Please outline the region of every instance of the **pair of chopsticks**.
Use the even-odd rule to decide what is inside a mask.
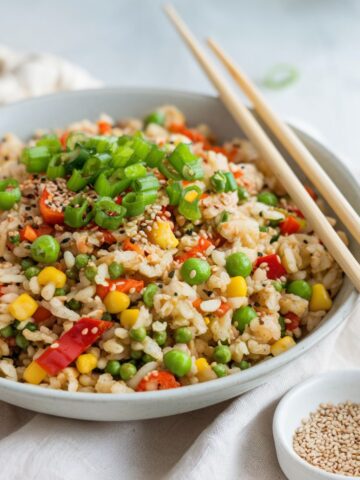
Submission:
[[[239,126],[271,168],[274,174],[284,187],[304,214],[313,229],[349,278],[358,291],[360,291],[360,266],[350,251],[342,241],[304,187],[253,115],[240,100],[223,75],[219,73],[213,63],[207,56],[200,44],[196,39],[172,6],[168,5],[164,9],[176,28],[217,90],[222,101]],[[258,90],[213,40],[208,40],[209,45],[228,70],[242,90],[252,102],[257,112],[292,156],[305,174],[312,182],[351,233],[356,241],[360,243],[360,222],[359,217],[345,198],[308,150],[291,129],[284,124],[268,106]]]

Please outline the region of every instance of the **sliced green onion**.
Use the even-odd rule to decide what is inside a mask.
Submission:
[[[166,192],[169,198],[169,201],[170,205],[175,206],[179,204],[181,198],[182,188],[180,182],[176,182],[169,184],[166,188]]]
[[[112,198],[118,195],[129,187],[131,180],[129,179],[116,180],[116,172],[114,175],[108,176],[107,172],[102,172],[97,178],[94,187],[95,191],[101,196],[112,197]]]
[[[4,180],[0,180],[0,210],[10,210],[16,203],[20,201],[21,197],[21,192],[19,186],[19,182],[15,179],[9,178]]]
[[[142,137],[141,133],[136,133],[138,134],[135,134],[132,140],[132,145],[130,146],[134,149],[134,153],[132,158],[131,159],[131,163],[134,163],[140,161],[145,161],[145,160],[147,156],[150,152],[153,146]]]
[[[54,180],[58,178],[65,177],[66,171],[65,172],[65,167],[62,162],[62,155],[60,154],[55,154],[51,159],[48,165],[46,173],[47,177],[51,180]]]
[[[157,191],[153,190],[148,191],[140,192],[131,192],[127,194],[123,197],[122,204],[125,207],[127,216],[137,216],[143,213],[147,205],[152,203],[156,201],[157,197]]]
[[[227,179],[224,172],[220,171],[218,171],[210,177],[210,183],[215,192],[219,193],[224,192],[227,184]]]
[[[224,174],[226,178],[225,192],[234,191],[236,191],[238,187],[237,183],[232,173],[230,172],[225,172]]]
[[[151,123],[156,124],[162,126],[165,124],[165,114],[161,111],[157,111],[150,113],[144,120],[144,122],[145,126],[146,126]]]
[[[174,169],[167,158],[163,158],[159,163],[158,165],[158,169],[166,178],[176,180],[181,180],[182,178],[181,174]]]
[[[41,173],[46,171],[51,155],[51,154],[47,146],[35,146],[37,147],[25,148],[22,153],[22,162],[25,163],[27,171],[30,173]]]
[[[116,230],[122,223],[126,212],[125,208],[121,205],[117,205],[110,197],[104,197],[99,199],[96,203],[94,208],[95,214],[94,220],[97,225],[105,229],[110,230]]]
[[[64,153],[62,158],[64,162],[65,166],[66,173],[69,174],[75,169],[80,170],[84,165],[87,160],[90,156],[90,153],[86,150],[82,148],[77,148],[71,152]]]
[[[149,176],[138,178],[132,181],[132,188],[135,192],[140,191],[157,190],[160,186],[158,179],[153,175],[149,175]]]
[[[164,151],[159,149],[155,144],[152,148],[145,160],[146,164],[151,168],[153,168],[158,167],[158,166],[161,161],[165,156],[165,152]]]
[[[89,223],[93,216],[93,212],[91,207],[88,202],[85,198],[81,196],[77,196],[65,207],[64,214],[64,222],[68,225],[73,228],[79,228],[84,226]]]
[[[125,167],[124,172],[125,177],[129,179],[136,179],[141,177],[145,177],[147,173],[146,167],[144,165],[140,164],[135,164]]]
[[[293,83],[296,82],[299,77],[299,72],[294,66],[286,64],[279,64],[272,67],[268,72],[265,77],[263,81],[264,86],[271,89],[281,89],[289,86]]]
[[[129,146],[125,145],[121,146],[119,146],[113,153],[113,163],[114,167],[125,167],[128,163],[134,153],[134,149]]]
[[[202,178],[204,174],[203,171],[201,162],[197,156],[192,153],[188,145],[184,143],[180,143],[171,154],[168,159],[173,168],[184,178],[189,181]]]
[[[87,184],[89,179],[83,176],[81,171],[76,169],[74,169],[70,178],[67,182],[67,188],[72,191],[77,192],[83,189]]]
[[[202,191],[197,185],[193,185],[183,189],[183,190],[179,205],[179,213],[184,216],[187,220],[194,221],[201,219],[201,213],[198,205]],[[193,192],[194,190],[197,194],[196,198],[189,202],[186,198],[188,193]]]
[[[81,132],[71,132],[68,136],[66,142],[66,146],[68,150],[73,150],[77,147],[86,145],[88,141],[90,141],[88,136],[85,133]]]
[[[49,135],[45,135],[39,139],[36,143],[37,146],[43,146],[47,147],[50,153],[50,154],[54,154],[60,152],[62,148],[61,143],[58,137],[54,134],[47,134]]]

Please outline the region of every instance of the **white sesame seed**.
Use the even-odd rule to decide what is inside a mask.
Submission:
[[[82,335],[87,335],[89,331],[89,329],[88,328],[84,328],[81,332]]]

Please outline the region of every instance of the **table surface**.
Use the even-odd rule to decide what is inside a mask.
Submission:
[[[345,155],[345,162],[351,167],[357,167],[360,148],[357,131],[360,123],[360,72],[358,60],[358,48],[360,44],[360,2],[353,0],[220,0],[174,0],[175,5],[200,39],[210,34],[225,47],[254,80],[260,81],[272,66],[281,63],[294,65],[300,72],[300,79],[290,87],[276,91],[264,89],[266,96],[276,110],[285,117],[300,119],[316,128],[337,151]],[[0,0],[1,16],[0,43],[25,51],[48,51],[62,56],[82,66],[109,85],[132,85],[166,87],[213,93],[213,89],[162,13],[160,0],[109,0],[102,2],[95,0],[63,0],[59,3],[54,0],[36,0],[30,3],[26,0],[11,2]]]

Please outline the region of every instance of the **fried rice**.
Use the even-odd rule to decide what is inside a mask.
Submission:
[[[104,114],[96,123],[80,121],[63,130],[39,131],[25,144],[13,134],[5,135],[0,144],[1,181],[0,186],[0,257],[0,376],[11,380],[75,392],[113,393],[175,388],[235,374],[291,348],[322,321],[342,283],[342,271],[313,231],[300,211],[247,140],[235,139],[219,145],[207,125],[189,127],[183,114],[175,106],[162,106],[143,120],[131,119],[116,121]],[[309,193],[322,209],[322,202],[309,187]],[[21,198],[14,201],[16,188],[20,190]],[[342,239],[347,242],[344,232],[338,232]]]

